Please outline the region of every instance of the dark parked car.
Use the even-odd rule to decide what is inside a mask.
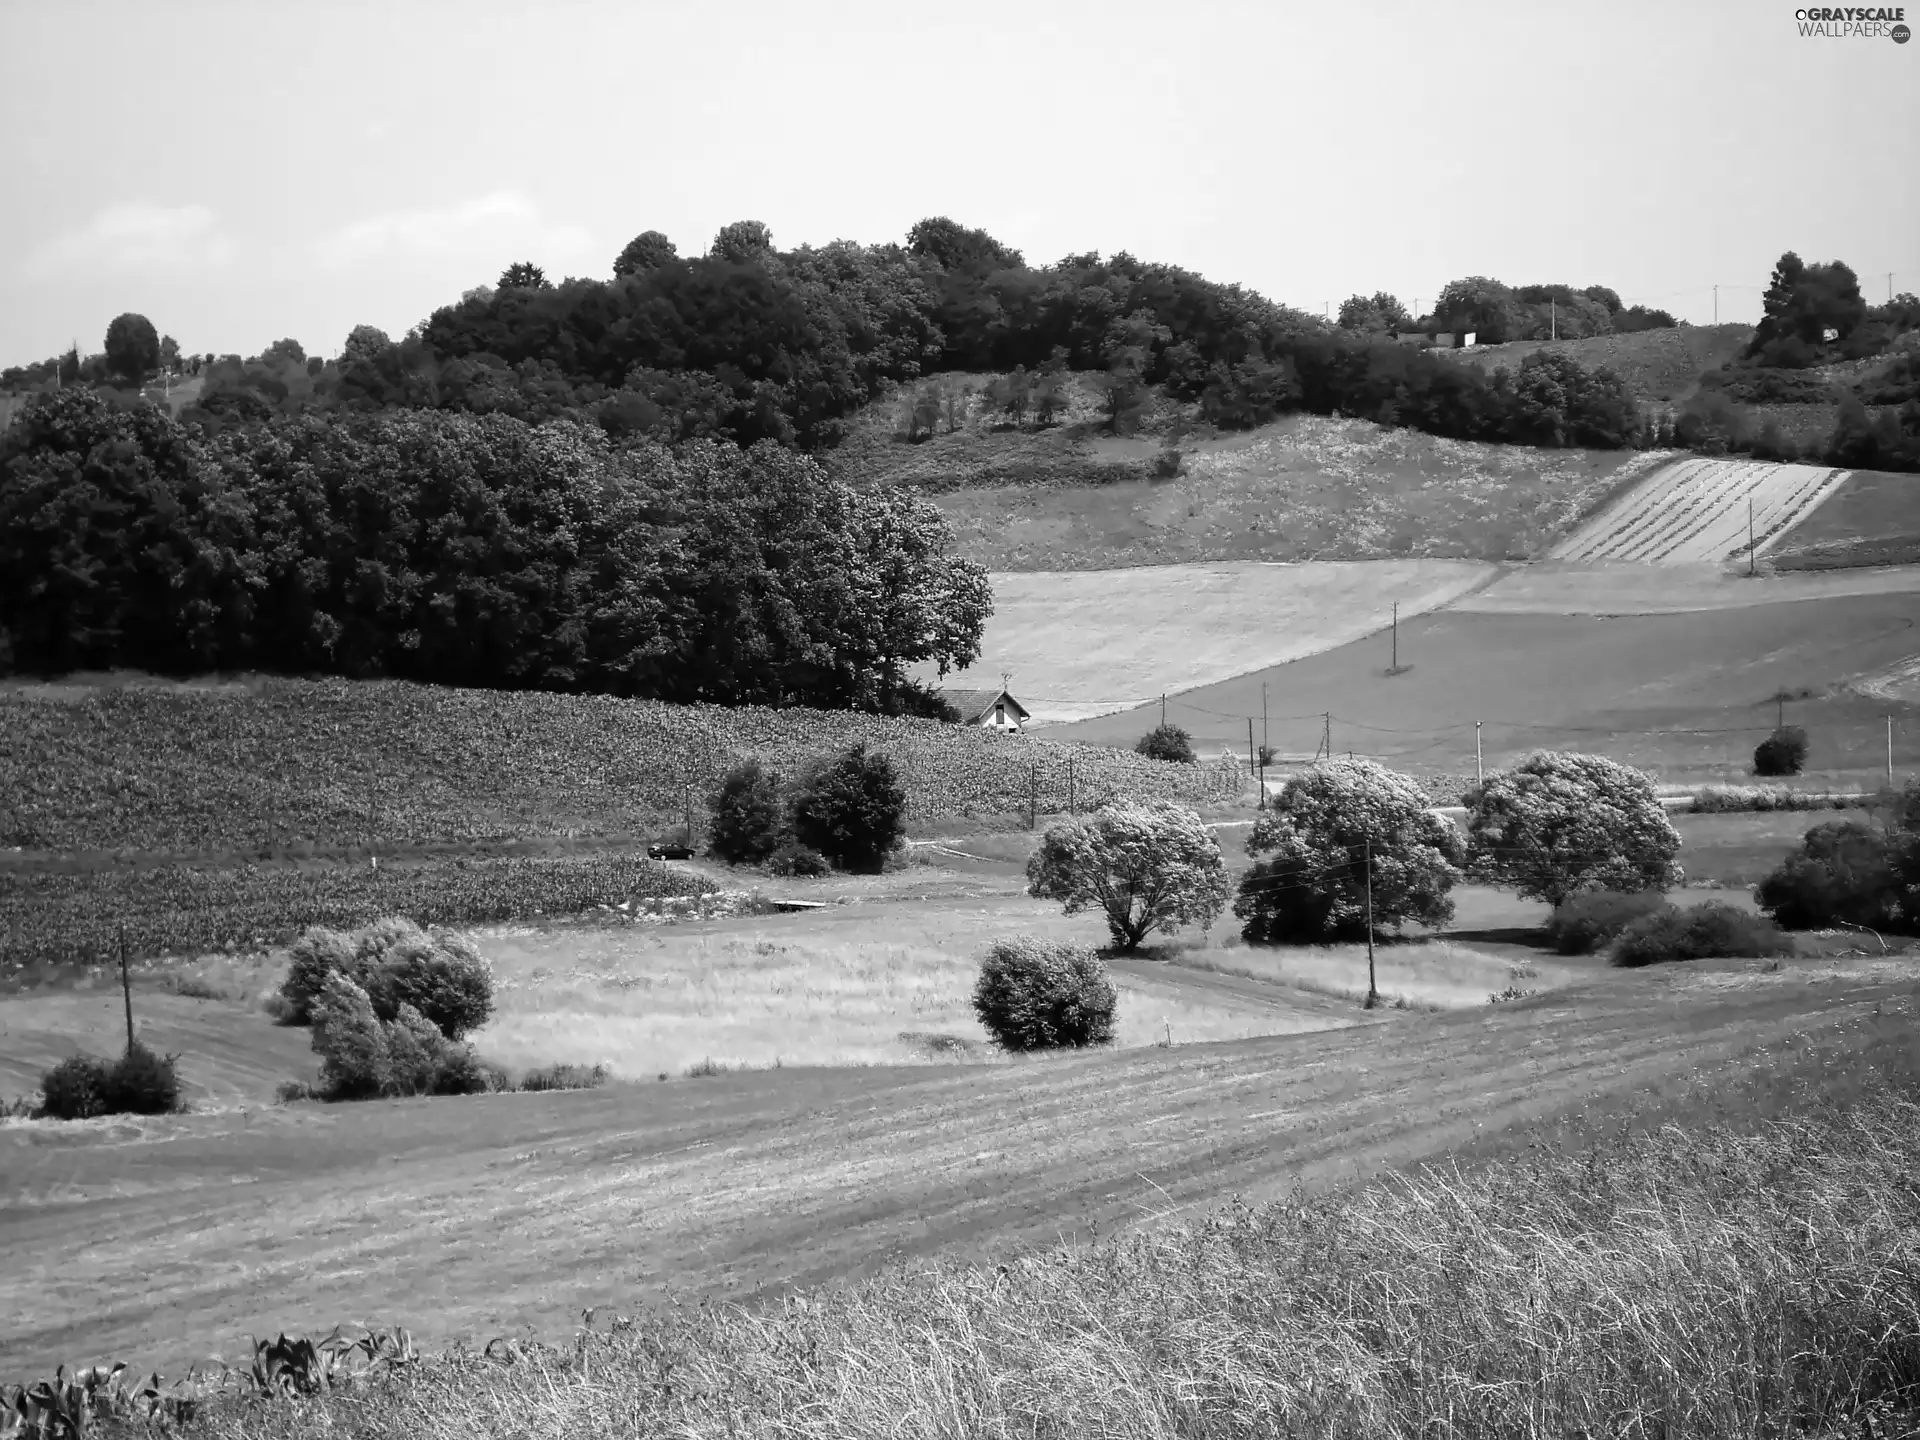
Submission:
[[[684,860],[692,858],[694,852],[689,846],[675,843],[649,845],[648,856],[653,859]]]

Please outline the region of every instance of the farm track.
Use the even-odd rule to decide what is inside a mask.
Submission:
[[[1553,548],[1548,558],[1561,561],[1626,561],[1650,564],[1720,562],[1746,553],[1750,520],[1755,554],[1762,553],[1839,488],[1849,472],[1813,466],[1689,458],[1664,467]]]
[[[760,1073],[584,1093],[283,1109],[104,1127],[86,1138],[22,1126],[0,1131],[0,1374],[35,1373],[58,1362],[111,1356],[171,1368],[279,1327],[322,1330],[343,1319],[407,1323],[430,1345],[533,1327],[553,1336],[590,1303],[628,1308],[668,1292],[738,1298],[863,1273],[888,1261],[942,1251],[974,1256],[1240,1197],[1253,1200],[1423,1161],[1516,1123],[1548,1119],[1597,1096],[1647,1092],[1692,1074],[1713,1074],[1756,1047],[1867,1015],[1876,999],[1916,991],[1912,979],[1812,982],[1790,971],[1711,991],[1682,972],[1596,972],[1590,982],[1542,999],[1482,1011],[1412,1016],[1308,1035],[977,1068]]]

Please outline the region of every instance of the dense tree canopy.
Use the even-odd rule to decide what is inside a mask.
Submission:
[[[172,672],[243,669],[399,677],[458,685],[598,691],[655,698],[901,710],[924,703],[906,671],[924,661],[944,672],[975,660],[990,600],[983,571],[951,556],[945,522],[931,505],[891,491],[860,493],[829,479],[813,460],[781,447],[695,440],[674,453],[649,441],[616,447],[596,426],[412,410],[266,418],[207,438],[149,405],[125,410],[88,391],[37,396],[0,438],[0,667],[31,671],[126,667]]]
[[[161,341],[155,327],[144,315],[128,312],[118,316],[109,324],[104,341],[104,351],[108,365],[115,375],[137,384],[158,369],[161,357]]]

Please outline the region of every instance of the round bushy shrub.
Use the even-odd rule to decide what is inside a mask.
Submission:
[[[491,972],[481,956],[457,936],[418,933],[390,949],[369,978],[369,993],[382,1020],[394,1021],[409,1007],[430,1022],[448,1040],[456,1041],[485,1025],[494,1010]]]
[[[1136,752],[1149,758],[1174,763],[1192,764],[1197,763],[1190,736],[1183,728],[1169,723],[1163,723],[1142,737],[1135,745]]]
[[[94,1056],[74,1055],[56,1064],[41,1077],[42,1112],[52,1118],[67,1120],[86,1119],[108,1113],[108,1065]]]
[[[731,770],[710,800],[709,850],[730,865],[759,863],[773,854],[783,842],[785,826],[778,775],[763,768],[757,761],[749,760]]]
[[[888,756],[871,753],[860,742],[837,759],[813,769],[796,788],[792,803],[791,828],[794,840],[819,852],[844,870],[878,873],[887,855],[903,835],[907,795]]]
[[[181,1108],[181,1089],[176,1068],[178,1056],[161,1055],[136,1040],[105,1073],[105,1100],[109,1112],[151,1115],[173,1113]]]
[[[1780,726],[1756,747],[1753,759],[1753,771],[1757,776],[1774,777],[1797,775],[1802,772],[1808,749],[1808,738],[1804,729],[1796,726]]]
[[[811,847],[789,841],[778,848],[768,859],[765,867],[769,874],[784,877],[817,877],[831,873],[831,866],[825,857]]]
[[[1658,892],[1583,891],[1569,897],[1554,908],[1545,926],[1547,938],[1560,955],[1575,955],[1594,953],[1606,947],[1633,923],[1669,907],[1666,898]]]
[[[1822,824],[1806,831],[1799,851],[1791,854],[1755,888],[1758,905],[1781,927],[1792,930],[1817,929],[1845,923],[1878,930],[1899,928],[1911,918],[1904,914],[1901,870],[1902,837],[1890,837],[1858,820]]]
[[[1715,901],[1685,909],[1663,908],[1632,922],[1620,934],[1611,953],[1614,965],[1634,967],[1655,963],[1709,958],[1764,957],[1794,954],[1792,943],[1773,922],[1722,902]]]
[[[1521,896],[1557,905],[1576,892],[1591,889],[1626,891],[1665,890],[1684,877],[1676,859],[1681,839],[1666,815],[1651,780],[1643,773],[1597,755],[1536,751],[1511,770],[1492,775],[1468,795],[1468,831],[1473,874],[1483,882],[1512,885]]]
[[[1029,896],[1059,900],[1068,915],[1097,907],[1104,913],[1115,947],[1130,952],[1155,930],[1169,933],[1190,922],[1208,929],[1226,903],[1229,881],[1217,839],[1196,811],[1163,800],[1149,804],[1124,803],[1104,806],[1091,817],[1050,826],[1030,858],[1026,870]]]
[[[982,963],[973,998],[974,1012],[1000,1046],[1013,1052],[1111,1043],[1118,996],[1099,957],[1085,947],[1026,937],[998,940]]]

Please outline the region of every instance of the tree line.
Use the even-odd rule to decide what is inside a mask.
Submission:
[[[958,669],[975,660],[991,599],[983,570],[952,555],[945,521],[929,504],[892,491],[858,492],[828,477],[813,459],[778,445],[699,440],[673,450],[643,439],[616,445],[601,429],[562,419],[535,427],[513,417],[416,410],[275,417],[211,435],[150,405],[123,407],[85,389],[35,396],[0,437],[0,673],[129,667],[176,674],[237,670],[391,677],[451,685],[595,692],[656,699],[928,713],[938,702],[906,674],[915,663]]]

